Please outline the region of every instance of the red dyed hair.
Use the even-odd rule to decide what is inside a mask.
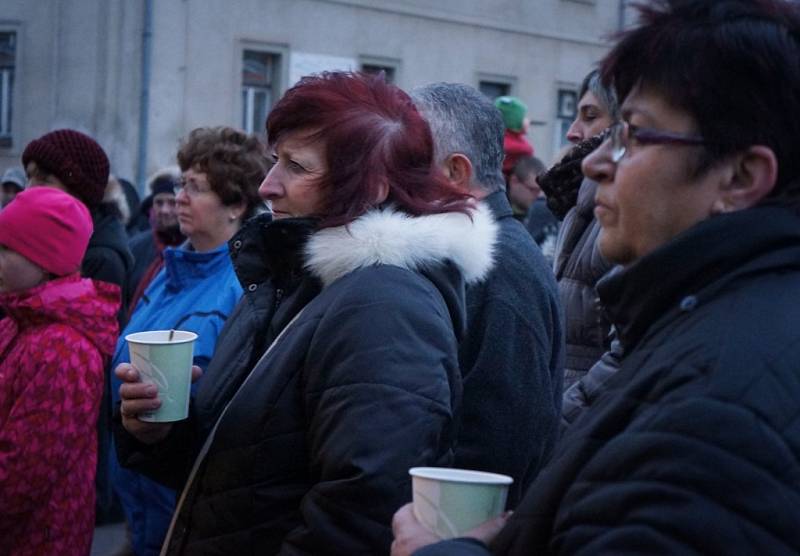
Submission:
[[[450,212],[467,212],[473,202],[471,196],[449,182],[434,164],[432,136],[428,125],[418,112],[408,95],[379,76],[347,72],[328,72],[318,75],[305,77],[285,94],[269,114],[266,125],[270,145],[275,145],[288,134],[297,132],[308,133],[309,141],[322,141],[329,172],[318,183],[324,191],[321,213],[321,227],[347,224],[374,207],[383,184],[388,185],[389,193],[386,200],[408,214],[417,215]]]

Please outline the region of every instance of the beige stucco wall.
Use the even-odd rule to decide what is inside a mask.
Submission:
[[[147,173],[173,162],[178,138],[200,125],[241,125],[241,57],[244,46],[271,48],[283,55],[282,90],[304,71],[356,67],[366,57],[398,61],[398,85],[408,88],[434,81],[458,81],[477,86],[481,76],[498,76],[514,82],[512,92],[528,104],[533,125],[529,134],[539,156],[548,163],[556,147],[555,117],[557,88],[578,85],[585,72],[606,52],[605,37],[618,28],[620,0],[309,0],[154,0]],[[2,0],[0,28],[17,30],[18,43],[12,147],[0,149],[0,170],[17,160],[25,143],[51,129],[68,125],[92,133],[108,151],[115,173],[134,180],[138,153],[143,0]]]

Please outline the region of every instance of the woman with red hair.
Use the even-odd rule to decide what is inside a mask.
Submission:
[[[144,423],[136,417],[161,403],[128,364],[115,370],[123,380],[118,443],[123,461],[183,490],[164,549],[169,554],[252,553],[275,554],[376,554],[390,551],[392,511],[410,496],[409,467],[450,464],[457,425],[461,390],[456,343],[464,325],[464,284],[484,277],[491,267],[496,228],[487,210],[448,184],[433,166],[433,141],[428,127],[406,94],[378,77],[349,73],[329,73],[303,79],[278,102],[267,120],[267,132],[275,163],[259,189],[272,214],[251,219],[231,242],[231,255],[246,294],[219,337],[218,348],[193,401],[190,419],[174,425]]]

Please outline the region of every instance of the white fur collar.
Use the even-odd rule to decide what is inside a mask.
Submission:
[[[488,206],[480,202],[469,217],[462,213],[448,213],[414,217],[392,209],[374,210],[363,215],[348,225],[320,230],[312,236],[306,246],[307,266],[327,286],[343,276],[359,268],[379,264],[392,265],[415,270],[446,260],[454,262],[461,270],[467,283],[479,282],[484,279],[493,266],[493,254],[498,233],[498,227]]]

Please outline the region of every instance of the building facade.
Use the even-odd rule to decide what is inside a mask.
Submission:
[[[564,142],[565,130],[574,115],[577,89],[583,76],[608,49],[607,37],[625,24],[625,0],[340,0],[3,0],[0,15],[0,170],[17,163],[26,143],[49,130],[70,126],[95,136],[108,152],[115,175],[140,183],[156,169],[173,163],[179,139],[197,126],[230,125],[262,133],[267,112],[280,95],[303,75],[336,68],[386,72],[386,77],[405,89],[436,81],[464,82],[493,97],[504,93],[520,97],[528,106],[532,125],[528,135],[539,157],[548,164]]]

